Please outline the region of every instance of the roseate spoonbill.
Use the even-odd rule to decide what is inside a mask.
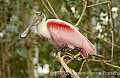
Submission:
[[[46,18],[44,14],[40,11],[41,12],[36,12],[36,16],[33,21],[31,25],[27,28],[21,36],[21,37],[25,37],[28,33],[31,27],[34,25],[36,26],[37,34],[41,37],[47,39],[54,47],[59,48],[62,46],[64,46],[70,49],[79,51],[81,54],[83,58],[87,58],[88,54],[91,55],[95,55],[96,49],[94,45],[84,36],[72,25],[71,24],[66,22],[59,19],[50,19],[46,21]]]

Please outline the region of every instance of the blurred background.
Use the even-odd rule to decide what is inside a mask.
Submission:
[[[47,41],[43,39],[42,39],[35,33],[34,28],[32,28],[28,36],[24,39],[20,38],[20,36],[23,32],[29,25],[32,21],[33,17],[37,11],[41,11],[45,14],[47,19],[55,18],[50,14],[41,1],[41,0],[0,0],[0,78],[53,78],[50,74],[50,72],[58,71],[60,67],[60,64],[54,60],[54,58],[52,52],[55,48]],[[104,5],[99,5],[94,7],[86,8],[86,10],[78,27],[79,31],[85,36],[96,46],[97,50],[97,54],[102,55],[105,57],[103,58],[107,60],[111,59],[111,46],[112,45],[107,42],[112,42],[112,36],[111,32],[112,28],[110,24],[109,17],[109,8],[107,4],[102,4]],[[59,18],[72,24],[73,25],[75,25],[79,18],[82,12],[84,5],[84,4],[83,0],[49,0],[49,1]],[[120,46],[120,1],[118,0],[112,0],[112,14],[114,21],[113,20],[114,29],[113,27],[114,35],[114,40],[115,44]],[[94,76],[95,78],[120,78],[120,70],[105,65],[101,65],[101,63],[95,62],[90,62],[88,63],[91,69],[91,71],[98,71],[100,72],[104,71],[108,71],[115,72],[113,71],[119,72],[119,75],[107,75],[103,77],[100,75]],[[120,67],[120,49],[116,46],[114,48],[113,61],[110,63]],[[83,60],[79,61],[75,60],[76,61],[71,62],[68,66],[78,72]],[[108,1],[109,0],[85,0],[89,3],[87,5]],[[85,78],[89,75],[82,75],[81,78]],[[82,71],[87,71],[86,67],[84,66]],[[43,0],[45,4],[49,4],[44,0]],[[90,33],[87,32],[89,31]],[[73,52],[76,53],[78,52]]]

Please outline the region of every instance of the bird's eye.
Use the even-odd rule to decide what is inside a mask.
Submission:
[[[41,10],[40,12],[36,12],[36,15],[42,15],[42,14]]]
[[[42,15],[42,12],[40,10],[40,15]]]

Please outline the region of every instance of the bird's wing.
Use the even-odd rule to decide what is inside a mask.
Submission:
[[[57,19],[49,19],[51,20],[47,20],[47,22],[46,22],[48,30],[53,38],[56,42],[57,43],[59,44],[57,45],[63,44],[67,44],[69,48],[79,47],[80,48],[84,49],[87,53],[91,55],[95,54],[95,48],[93,44],[85,37],[72,25],[64,21]]]

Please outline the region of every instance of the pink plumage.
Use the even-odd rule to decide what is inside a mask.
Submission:
[[[62,47],[60,46],[66,45],[68,48],[73,49],[77,49],[81,54],[83,58],[85,58],[89,55],[87,54],[94,55],[96,51],[96,50],[95,46],[85,37],[72,25],[64,21],[57,19],[50,19],[46,21],[46,25],[51,37],[49,38],[48,39],[49,42],[57,48]]]
[[[36,15],[36,16],[32,24],[30,24],[30,26],[25,30],[21,36],[22,37],[26,37],[26,35],[27,35],[29,31],[32,26],[36,25],[37,34],[41,37],[42,37],[48,40],[51,44],[57,48],[59,48],[64,45],[65,46],[70,49],[76,50],[80,52],[83,58],[87,58],[88,54],[93,55],[95,54],[96,50],[95,46],[84,36],[72,25],[71,24],[66,22],[59,19],[50,19],[46,21],[45,15],[40,11],[41,12],[37,12]]]

